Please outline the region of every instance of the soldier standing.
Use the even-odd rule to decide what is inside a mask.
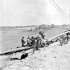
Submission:
[[[25,47],[25,43],[24,38],[23,36],[21,40],[22,46],[23,47]]]
[[[44,36],[44,31],[39,31],[40,36],[41,34],[42,39],[44,39],[45,35]]]
[[[35,52],[37,44],[37,40],[35,38],[34,41],[33,50],[33,54]]]
[[[63,34],[59,39],[61,47],[63,44],[65,44],[65,38]]]
[[[68,42],[70,38],[70,33],[68,33],[70,32],[66,33],[67,41]]]
[[[41,39],[38,35],[34,40],[33,51],[34,54],[35,50],[39,50],[39,49],[41,46]]]

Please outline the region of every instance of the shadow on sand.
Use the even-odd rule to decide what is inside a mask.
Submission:
[[[10,60],[21,60],[27,58],[28,57],[28,53],[24,54],[22,54],[20,58],[21,59],[17,58],[10,58]]]

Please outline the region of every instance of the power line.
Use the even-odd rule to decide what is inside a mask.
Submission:
[[[61,11],[69,18],[60,7],[56,4],[54,0],[52,0]]]
[[[61,13],[53,3],[49,0],[56,9]]]
[[[64,14],[64,16],[66,16],[69,20],[69,18],[61,9],[53,0],[51,0],[53,1],[49,0],[56,9],[62,14]]]
[[[53,2],[50,0],[49,0],[56,9],[62,14],[62,12],[56,7],[58,6],[55,6]]]

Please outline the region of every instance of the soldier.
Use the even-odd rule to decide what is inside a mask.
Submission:
[[[33,54],[35,52],[37,44],[36,45],[37,41],[36,38],[33,46]]]
[[[68,40],[67,39],[67,35],[65,33],[64,38],[64,44],[67,44]]]
[[[35,42],[35,37],[33,35],[31,38],[31,45],[33,46]]]
[[[36,47],[38,51],[38,47],[39,49],[41,46],[41,39],[38,35],[37,40],[37,47]]]
[[[64,43],[65,45],[65,38],[63,34],[60,38],[59,36],[59,40],[61,47]]]
[[[63,42],[61,37],[58,38],[58,39],[60,43],[61,47],[63,44]]]
[[[31,46],[31,42],[32,42],[29,36],[27,39],[27,46],[31,47],[29,46]]]
[[[44,39],[45,35],[44,36],[44,31],[39,31],[40,36],[41,34],[42,39]]]
[[[70,33],[68,33],[70,32],[66,33],[66,43],[69,41],[70,37]]]
[[[70,32],[68,32],[66,33],[66,37],[67,43],[69,41],[70,37]],[[67,31],[70,31],[70,29],[67,29]]]
[[[46,46],[47,48],[50,44],[50,41],[49,43],[48,38],[46,42]]]
[[[23,47],[25,47],[25,43],[24,38],[23,36],[21,40],[22,46]]]
[[[35,50],[39,50],[39,48],[41,45],[41,41],[39,36],[38,36],[34,39],[35,41],[34,40],[33,51],[34,54]]]

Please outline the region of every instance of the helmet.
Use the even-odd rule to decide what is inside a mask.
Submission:
[[[22,38],[24,38],[23,36]]]

